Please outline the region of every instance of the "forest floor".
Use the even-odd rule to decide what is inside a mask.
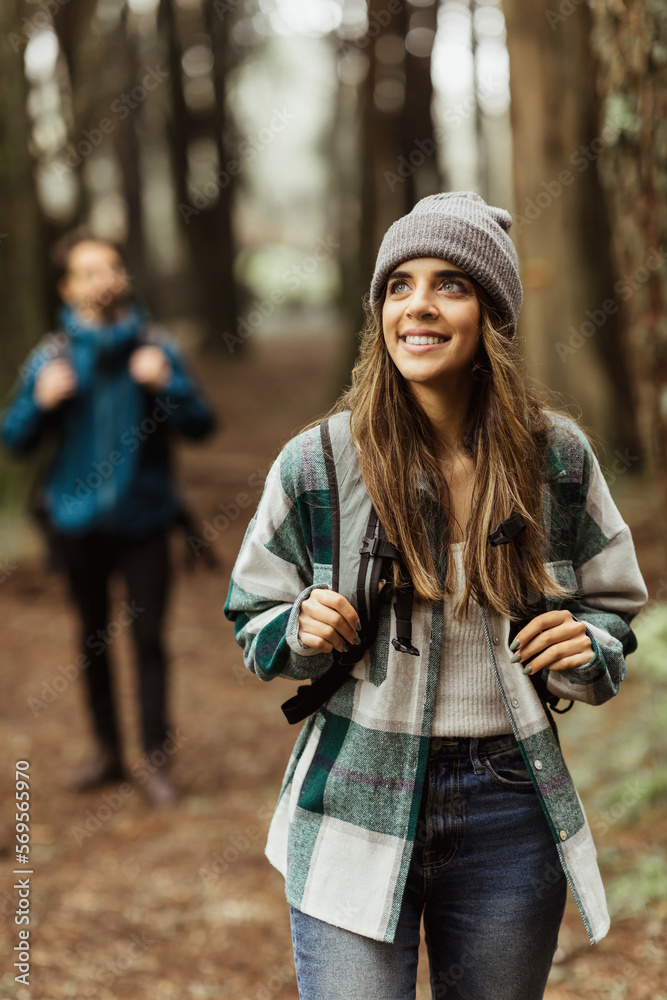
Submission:
[[[33,814],[31,840],[30,989],[14,982],[19,927],[15,923],[13,807],[5,816],[0,893],[0,1000],[58,1000],[63,997],[99,1000],[297,1000],[283,882],[262,855],[266,830],[295,733],[285,722],[278,706],[293,690],[287,681],[264,685],[244,670],[231,626],[221,614],[230,571],[271,459],[294,431],[326,409],[343,363],[334,337],[250,343],[246,359],[207,359],[197,366],[207,392],[220,411],[224,427],[204,445],[179,449],[180,480],[202,534],[222,563],[217,571],[207,571],[200,553],[194,572],[184,570],[184,536],[174,537],[176,575],[167,627],[172,667],[172,774],[186,794],[176,807],[156,812],[142,799],[140,771],[134,784],[80,795],[67,790],[68,781],[91,748],[80,678],[76,676],[76,624],[59,577],[47,577],[34,558],[10,565],[1,586],[3,664],[0,679],[2,762],[0,793],[10,803],[16,760],[29,760]],[[565,753],[580,781],[616,914],[609,936],[591,949],[575,906],[570,898],[561,935],[561,950],[547,989],[547,1000],[667,1000],[665,950],[666,894],[639,886],[648,858],[663,874],[667,832],[657,806],[633,811],[634,738],[646,724],[652,698],[647,682],[631,672],[622,697],[599,710],[578,705],[561,723]],[[650,593],[657,593],[661,561],[652,540],[650,503],[644,490],[627,479],[618,501],[633,527]],[[129,768],[139,760],[131,647],[124,627],[112,644]],[[599,768],[612,734],[617,748],[627,738],[630,751],[614,758],[614,779],[627,777],[615,800],[599,798],[599,782],[609,778],[609,766]],[[429,998],[426,956],[420,964],[418,1000]],[[116,588],[116,609],[124,595]]]

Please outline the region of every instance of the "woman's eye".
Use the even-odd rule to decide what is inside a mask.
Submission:
[[[391,283],[390,288],[390,293],[400,293],[404,291],[407,287],[407,283],[402,279],[398,279]]]
[[[466,287],[462,282],[452,279],[448,279],[443,281],[442,288],[446,291],[463,292],[467,291]]]

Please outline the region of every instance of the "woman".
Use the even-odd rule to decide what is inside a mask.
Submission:
[[[347,434],[369,508],[372,503],[388,540],[400,553],[385,584],[376,640],[335,694],[307,720],[294,749],[269,834],[267,857],[285,875],[301,1000],[401,1000],[414,996],[420,921],[423,914],[434,996],[470,1000],[538,1000],[543,994],[563,912],[567,877],[593,944],[608,930],[608,916],[588,824],[566,768],[545,702],[560,697],[598,704],[615,695],[636,641],[627,623],[647,599],[628,529],[617,512],[587,440],[573,423],[546,410],[528,384],[514,338],[522,293],[508,212],[486,205],[473,191],[427,197],[387,232],[377,257],[368,320],[352,384],[330,419],[338,438]],[[332,590],[332,506],[321,435],[315,426],[292,440],[277,459],[237,561],[226,607],[249,668],[260,677],[319,678],[342,651],[359,643],[354,593]],[[391,642],[392,610],[412,581],[412,646]],[[519,514],[524,520],[515,544],[488,544],[493,528]],[[341,551],[354,557],[359,537],[340,537]]]

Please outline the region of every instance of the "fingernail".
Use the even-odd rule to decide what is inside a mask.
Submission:
[[[360,636],[356,635],[354,639],[354,645],[360,645],[362,641]]]
[[[357,620],[356,624],[355,625],[355,629],[359,632],[360,632],[362,627],[361,624],[360,620]]]
[[[513,663],[520,661],[522,653],[518,652],[512,656],[510,662]]]
[[[513,651],[517,650],[520,644],[518,638],[515,638],[513,642],[511,643],[509,648]]]
[[[530,674],[532,670],[532,668],[530,664],[523,668],[523,673],[526,674]]]

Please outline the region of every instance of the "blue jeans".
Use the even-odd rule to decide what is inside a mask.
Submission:
[[[539,1000],[543,997],[565,904],[566,884],[550,830],[513,735],[484,738],[433,739],[415,846],[395,939],[391,945],[355,934],[291,909],[292,937],[300,1000],[414,1000],[422,914],[429,959],[432,995],[435,1000]]]

